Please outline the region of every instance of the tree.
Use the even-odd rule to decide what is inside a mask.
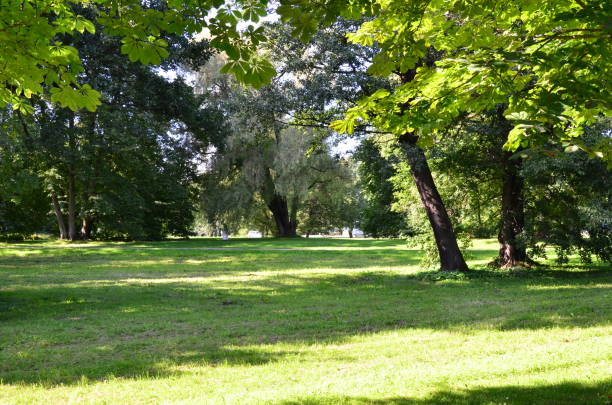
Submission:
[[[212,69],[222,63],[212,64],[200,72],[201,88],[226,114],[233,135],[216,152],[219,157],[224,156],[234,162],[233,168],[239,168],[244,181],[229,180],[235,171],[227,169],[223,185],[232,184],[238,188],[255,190],[273,215],[279,236],[295,236],[299,207],[311,188],[316,188],[328,171],[337,169],[324,141],[331,134],[327,125],[361,94],[368,94],[383,85],[384,81],[368,77],[365,65],[373,50],[357,46],[347,46],[344,35],[354,22],[340,21],[333,26],[317,34],[309,44],[291,37],[289,27],[283,24],[266,25],[266,35],[270,39],[265,48],[274,60],[276,69],[283,74],[275,78],[270,85],[257,90],[244,89]],[[229,165],[218,162],[215,167],[225,168]]]
[[[0,237],[20,239],[37,231],[44,230],[48,223],[48,210],[49,206],[43,183],[33,170],[32,163],[27,157],[26,151],[31,140],[21,136],[22,128],[18,121],[13,118],[13,113],[7,107],[0,111]]]
[[[466,117],[455,126],[448,129],[446,134],[431,148],[435,161],[434,166],[439,171],[451,176],[462,184],[465,189],[464,203],[468,211],[476,208],[479,226],[482,227],[482,197],[488,198],[490,204],[498,205],[499,209],[494,222],[498,240],[500,245],[499,254],[494,262],[500,267],[515,267],[529,262],[525,244],[520,240],[525,226],[525,183],[521,173],[523,159],[517,154],[503,150],[503,146],[512,127],[511,123],[503,116],[504,105],[500,105],[495,109],[485,113]],[[464,222],[471,213],[467,212],[462,216]]]
[[[480,1],[467,4],[462,1],[439,2],[369,1],[350,1],[311,4],[301,0],[284,4],[278,9],[281,16],[297,26],[295,34],[309,36],[319,24],[332,21],[338,16],[371,16],[357,31],[349,35],[349,41],[365,45],[377,44],[380,50],[369,69],[370,73],[384,77],[397,75],[402,82],[391,91],[382,89],[365,98],[348,110],[344,119],[331,125],[337,131],[351,133],[358,125],[369,124],[383,131],[394,134],[407,150],[412,172],[437,240],[443,269],[466,268],[457,246],[451,223],[435,185],[421,147],[428,146],[462,115],[480,113],[507,102],[506,116],[513,124],[505,146],[510,150],[539,145],[551,140],[570,141],[594,155],[610,158],[610,138],[593,147],[588,147],[578,139],[584,125],[593,121],[598,114],[609,114],[611,102],[607,72],[609,68],[609,11],[600,2],[564,1],[525,1],[508,4]],[[508,199],[519,201],[510,193]]]
[[[365,203],[360,226],[365,233],[376,238],[385,237],[392,237],[396,238],[411,233],[405,216],[401,213],[392,210],[394,199],[394,191],[391,179],[396,173],[394,163],[381,155],[379,148],[371,137],[362,141],[354,156],[360,163],[358,167],[359,179],[364,193]]]
[[[589,158],[587,153],[579,150],[573,153],[564,153],[559,146],[549,145],[549,157],[527,152],[520,175],[525,179],[526,188],[525,193],[525,231],[520,237],[522,242],[534,257],[546,255],[545,246],[554,246],[556,253],[558,263],[566,263],[570,254],[577,253],[582,261],[589,264],[594,256],[606,263],[612,263],[612,178],[603,161]],[[609,137],[611,127],[609,118],[585,128],[584,142],[588,146],[597,145],[604,138]]]
[[[445,270],[467,270],[467,266],[458,246],[452,224],[442,200],[437,190],[423,151],[417,144],[419,137],[411,133],[404,133],[398,140],[402,145],[406,157],[411,163],[411,168],[414,180],[418,187],[424,207],[433,230],[438,248],[441,266]],[[387,77],[369,86],[357,86],[361,94],[353,90],[353,94],[365,95],[372,94],[367,97],[375,97],[375,95],[388,93],[392,87],[414,79],[415,70],[391,77]],[[353,70],[363,75],[363,70],[369,62],[374,63],[376,59],[371,56],[376,53],[376,48],[362,47],[353,47],[344,50],[341,54],[350,60],[355,60]],[[360,129],[358,125],[354,122],[347,124],[350,128],[339,125],[337,120],[331,127],[341,132],[354,132],[356,127]],[[343,110],[354,102],[354,96],[341,106]],[[427,63],[433,63],[437,55],[432,52]],[[367,59],[358,56],[366,54]],[[328,79],[324,82],[328,83],[333,81]],[[384,127],[382,131],[388,131]],[[348,109],[352,111],[355,107]]]
[[[312,233],[325,233],[346,228],[351,238],[353,237],[353,230],[360,226],[364,202],[363,202],[361,190],[357,181],[357,173],[351,161],[345,158],[334,157],[335,164],[331,165],[327,171],[311,184],[299,214],[299,230],[308,237]]]
[[[460,124],[452,128],[427,152],[439,188],[444,197],[461,234],[489,236],[496,234],[500,243],[499,254],[492,264],[499,267],[513,267],[533,264],[533,259],[543,255],[545,245],[555,246],[559,261],[566,261],[570,252],[578,252],[586,262],[594,255],[604,262],[610,260],[609,246],[612,235],[606,224],[611,222],[609,206],[609,174],[602,159],[589,159],[585,152],[564,153],[558,145],[550,144],[545,147],[546,154],[533,150],[524,150],[513,154],[502,149],[511,126],[500,113],[502,106],[495,110],[462,120]],[[589,145],[596,145],[609,132],[609,123],[603,121],[585,129],[584,141]],[[398,182],[401,196],[405,194],[405,183]]]

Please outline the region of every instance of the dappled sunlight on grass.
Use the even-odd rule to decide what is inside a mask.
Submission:
[[[577,391],[574,403],[594,403],[611,387],[607,381],[612,351],[610,293],[612,274],[608,271],[563,271],[551,269],[512,273],[481,269],[468,276],[444,276],[419,270],[419,253],[399,248],[398,241],[371,241],[372,249],[321,251],[209,251],[161,249],[157,250],[34,250],[34,255],[0,257],[0,381],[0,403],[71,403],[105,401],[112,403],[228,403],[311,404],[496,403],[538,403],[522,393],[541,395],[541,404],[563,392]],[[483,259],[495,255],[488,242],[479,245],[474,258]],[[185,245],[198,246],[197,241],[176,241]],[[354,242],[334,241],[331,248]]]

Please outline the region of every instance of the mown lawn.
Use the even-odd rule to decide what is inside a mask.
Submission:
[[[176,404],[485,404],[610,404],[612,400],[612,271],[604,265],[551,268],[508,274],[479,269],[470,277],[438,280],[438,275],[419,270],[419,251],[406,249],[403,241],[375,240],[201,240],[124,244],[95,243],[96,249],[53,249],[60,243],[32,243],[13,249],[0,249],[0,404],[60,403],[127,404],[171,403]],[[495,256],[495,243],[481,240],[471,252],[471,264],[477,268]],[[201,250],[200,247],[241,247],[234,250]],[[264,248],[295,248],[310,250],[260,250]]]

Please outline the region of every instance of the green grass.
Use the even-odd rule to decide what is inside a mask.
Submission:
[[[49,249],[61,242],[26,243],[0,252],[0,404],[99,404],[313,404],[609,404],[612,400],[612,272],[603,265],[550,268],[513,273],[478,270],[471,276],[435,281],[439,275],[419,270],[420,251],[405,249],[403,241],[385,240],[308,239],[288,240],[197,240],[154,243],[93,243],[98,249]],[[492,241],[479,241],[471,253],[471,265],[477,268],[494,257],[496,246]],[[245,250],[200,250],[201,247],[239,247]],[[273,251],[258,248],[295,248],[307,250]],[[151,247],[155,249],[125,249],[121,247]]]

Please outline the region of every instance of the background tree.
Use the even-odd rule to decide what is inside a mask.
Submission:
[[[344,36],[349,27],[354,26],[354,22],[340,21],[335,25],[317,34],[310,43],[306,44],[290,35],[290,28],[283,24],[266,25],[266,35],[270,40],[265,47],[280,74],[270,85],[258,90],[243,89],[214,69],[223,63],[212,63],[199,73],[201,91],[210,95],[209,100],[215,100],[220,109],[224,110],[233,134],[216,153],[231,158],[245,174],[242,188],[255,190],[272,214],[280,236],[296,235],[297,213],[310,188],[316,187],[329,170],[337,170],[324,140],[331,133],[326,126],[361,94],[367,94],[385,83],[366,74],[366,63],[373,51],[363,47],[347,45]],[[217,167],[227,167],[226,163]]]
[[[0,238],[9,239],[21,239],[25,236],[46,229],[48,222],[48,210],[49,206],[43,183],[36,174],[32,162],[27,156],[28,143],[33,140],[22,137],[22,127],[14,118],[12,111],[8,108],[3,108],[0,112]]]
[[[17,111],[11,115],[28,146],[24,153],[32,163],[32,170],[44,181],[61,235],[65,239],[89,238],[96,229],[98,237],[159,238],[168,233],[185,236],[191,226],[196,168],[196,152],[208,148],[208,142],[214,138],[216,114],[206,109],[200,110],[201,98],[193,95],[192,89],[180,80],[170,81],[161,77],[151,68],[127,60],[119,51],[121,44],[117,39],[99,33],[73,36],[75,46],[85,57],[80,80],[100,89],[102,105],[95,111],[74,111],[60,106],[43,96],[32,96],[32,114],[24,115]],[[204,44],[189,45],[187,39],[174,37],[167,40],[174,46],[163,67],[173,70],[186,63],[192,65],[205,62],[210,54]]]
[[[556,260],[561,263],[567,262],[570,254],[577,253],[583,262],[591,263],[593,256],[605,263],[612,263],[612,209],[611,202],[612,178],[604,162],[598,159],[589,159],[588,153],[580,150],[570,153],[563,153],[563,149],[557,146],[550,145],[549,156],[528,154],[521,171],[526,184],[525,210],[526,214],[525,232],[520,237],[534,257],[546,255],[545,246],[554,246],[556,253]],[[609,138],[610,128],[610,120],[603,120],[585,129],[584,142],[590,147],[601,143],[603,138]]]
[[[394,191],[391,179],[397,173],[393,162],[381,155],[379,148],[371,137],[362,141],[354,156],[360,163],[358,168],[360,183],[363,190],[365,202],[360,225],[362,230],[367,234],[376,238],[385,237],[400,237],[411,233],[406,217],[402,213],[391,210],[394,202]]]
[[[353,230],[360,227],[364,203],[355,168],[351,161],[346,158],[334,157],[335,163],[327,172],[310,185],[306,199],[299,214],[299,230],[307,236],[317,233],[327,233],[337,230],[347,230],[349,237],[353,238]]]

